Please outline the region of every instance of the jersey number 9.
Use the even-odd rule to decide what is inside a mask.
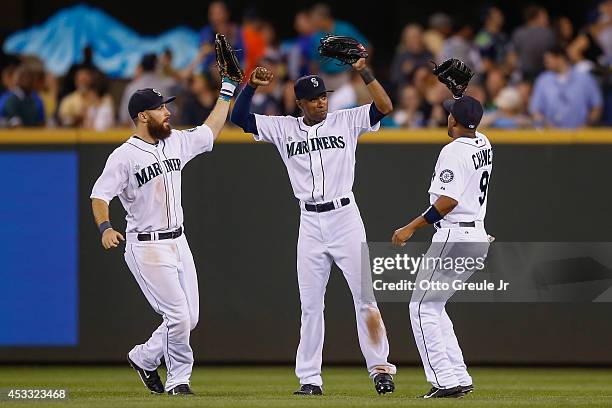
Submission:
[[[481,206],[483,205],[486,199],[486,197],[488,189],[489,173],[488,171],[484,171],[481,178],[480,183],[480,191],[482,192],[482,196],[479,197],[479,201]]]

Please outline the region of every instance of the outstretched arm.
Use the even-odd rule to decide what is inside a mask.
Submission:
[[[204,122],[205,125],[208,126],[213,133],[213,137],[216,141],[224,125],[227,118],[227,113],[229,112],[230,100],[223,97],[222,93],[217,100],[217,103]],[[222,86],[226,84],[226,78],[223,78],[223,84]],[[235,90],[236,88],[236,84],[231,84]],[[230,91],[233,93],[234,91]]]
[[[442,195],[437,199],[435,203],[431,206],[421,215],[417,217],[405,226],[396,230],[392,237],[392,243],[395,245],[403,246],[408,239],[413,235],[415,231],[428,225],[436,222],[442,219],[456,207],[458,203],[455,199]]]
[[[257,89],[249,84],[247,84],[240,93],[236,99],[233,110],[230,117],[231,122],[242,128],[244,132],[249,133],[257,134],[256,122],[254,114],[250,112],[250,107],[252,98],[256,90]]]
[[[377,123],[386,115],[392,112],[393,106],[390,98],[378,80],[376,80],[371,70],[367,67],[365,58],[361,58],[351,66],[360,74],[360,75],[364,81],[370,94],[374,100],[370,112],[370,118],[371,126],[373,126]]]

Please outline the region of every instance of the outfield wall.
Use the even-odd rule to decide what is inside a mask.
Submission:
[[[4,312],[0,318],[0,362],[121,361],[133,344],[144,340],[160,321],[145,300],[123,261],[123,250],[103,251],[91,215],[89,193],[109,154],[129,133],[128,129],[99,134],[87,132],[18,130],[0,132],[0,160],[9,188],[4,191],[0,214],[0,228],[2,232],[0,306]],[[213,152],[192,160],[183,172],[183,202],[186,232],[199,272],[201,319],[191,338],[198,362],[292,362],[299,337],[299,304],[295,268],[295,259],[299,209],[291,191],[286,172],[274,146],[251,143],[249,137],[237,131],[225,131]],[[553,131],[491,132],[495,157],[489,195],[487,230],[501,241],[610,241],[609,215],[612,133],[609,129],[568,132]],[[448,308],[468,361],[473,363],[612,364],[612,304],[452,304]],[[440,146],[448,140],[444,130],[412,132],[386,131],[365,136],[357,151],[355,193],[370,241],[388,241],[393,231],[427,206],[426,191]],[[356,363],[361,361],[349,291],[337,269],[333,272],[327,292],[325,362]],[[408,363],[418,361],[405,304],[380,304],[390,338],[392,361]],[[124,213],[117,199],[111,204],[111,217],[118,230],[124,229]],[[428,240],[430,231],[419,233],[417,239]]]

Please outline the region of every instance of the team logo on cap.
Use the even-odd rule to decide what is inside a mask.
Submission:
[[[161,97],[162,95],[159,91],[154,88],[152,88],[152,91],[157,94],[157,95]]]
[[[319,85],[319,83],[317,79],[313,77],[313,78],[310,79],[310,80],[314,87],[318,87]]]
[[[449,169],[444,169],[440,174],[440,181],[444,183],[450,183],[454,178],[454,173]]]

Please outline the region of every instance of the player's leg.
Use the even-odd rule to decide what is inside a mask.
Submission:
[[[190,318],[190,330],[193,330],[196,326],[199,320],[199,292],[196,268],[193,257],[185,235],[183,235],[175,241],[179,252],[179,262],[178,266],[179,274],[179,281],[186,297],[188,305]]]
[[[129,353],[136,356],[146,354],[148,349],[155,354],[159,336],[162,340],[162,349],[165,359],[167,370],[166,391],[180,384],[188,384],[193,364],[193,354],[189,344],[190,320],[188,303],[184,292],[179,281],[177,267],[178,259],[177,252],[173,250],[171,244],[163,243],[131,244],[129,242],[126,246],[126,260],[140,287],[152,306],[163,318],[163,323],[145,345],[138,345]],[[145,359],[150,361],[154,360],[155,356],[149,354]]]
[[[437,302],[423,302],[416,299],[411,301],[409,306],[411,323],[415,340],[423,365],[427,380],[435,387],[444,389],[459,386],[459,380],[455,374],[454,368],[448,356],[444,335],[442,330],[441,315],[445,303]]]
[[[455,258],[460,257],[468,259],[486,258],[489,246],[487,234],[484,230],[480,229],[467,228],[460,230],[463,233],[458,234],[456,241],[448,255]],[[444,307],[441,316],[441,324],[443,336],[446,345],[447,355],[453,367],[454,372],[459,381],[461,386],[467,386],[472,384],[472,379],[468,372],[458,340],[454,331],[453,324]],[[455,275],[453,279],[465,282],[472,276],[476,269],[469,269]]]
[[[137,345],[128,353],[129,358],[133,361],[140,367],[148,371],[155,371],[161,364],[161,359],[164,355],[164,338],[167,332],[165,321],[151,334],[151,336],[145,343]]]
[[[164,338],[167,332],[165,321],[162,322],[145,343],[137,345],[128,353],[129,358],[140,367],[148,371],[154,371],[161,365],[161,359],[164,354]],[[148,289],[143,277],[138,268],[133,255],[133,250],[128,242],[126,245],[126,250],[124,255],[126,263],[146,298],[149,303],[156,312],[163,316],[163,314],[159,308],[156,300]]]
[[[199,319],[199,301],[197,275],[194,260],[184,235],[176,241],[178,256],[178,272],[179,282],[185,294],[189,308],[190,324],[190,329],[193,330],[197,324]],[[139,347],[135,347],[130,353],[130,358],[140,366],[146,370],[153,371],[160,365],[163,354],[163,339],[166,335],[167,329],[164,322],[153,333],[147,342]],[[136,280],[143,279],[136,273]],[[133,263],[132,259],[128,260]],[[146,294],[150,295],[147,291]]]
[[[423,365],[427,380],[435,387],[444,389],[456,387],[459,383],[447,354],[441,322],[441,317],[448,294],[444,294],[434,290],[428,290],[427,285],[422,281],[437,282],[443,279],[439,263],[433,262],[421,265],[415,281],[415,290],[410,301],[409,307],[411,324],[415,340]],[[448,254],[449,248],[452,244],[450,230],[440,230],[434,238],[439,241],[440,233],[444,234],[444,242],[433,242],[423,259],[432,260],[443,259]]]
[[[326,213],[324,228],[330,234],[330,238],[326,240],[328,249],[332,255],[335,262],[342,271],[351,291],[354,303],[358,336],[360,347],[366,361],[367,368],[371,378],[379,373],[396,374],[396,367],[388,362],[389,345],[383,320],[372,292],[371,274],[367,272],[362,274],[362,265],[369,265],[369,252],[366,245],[366,234],[357,205],[351,205]]]
[[[453,368],[454,373],[458,380],[460,385],[465,386],[472,384],[472,379],[467,370],[467,367],[464,361],[462,352],[453,328],[453,324],[444,307],[441,316],[441,328],[446,348],[447,355]]]
[[[302,385],[307,384],[322,386],[321,370],[324,335],[324,299],[326,286],[329,278],[331,263],[331,259],[325,250],[317,220],[318,214],[308,214],[302,213],[297,248],[297,265],[298,281],[301,305],[301,318],[300,341],[297,352],[295,373]]]

